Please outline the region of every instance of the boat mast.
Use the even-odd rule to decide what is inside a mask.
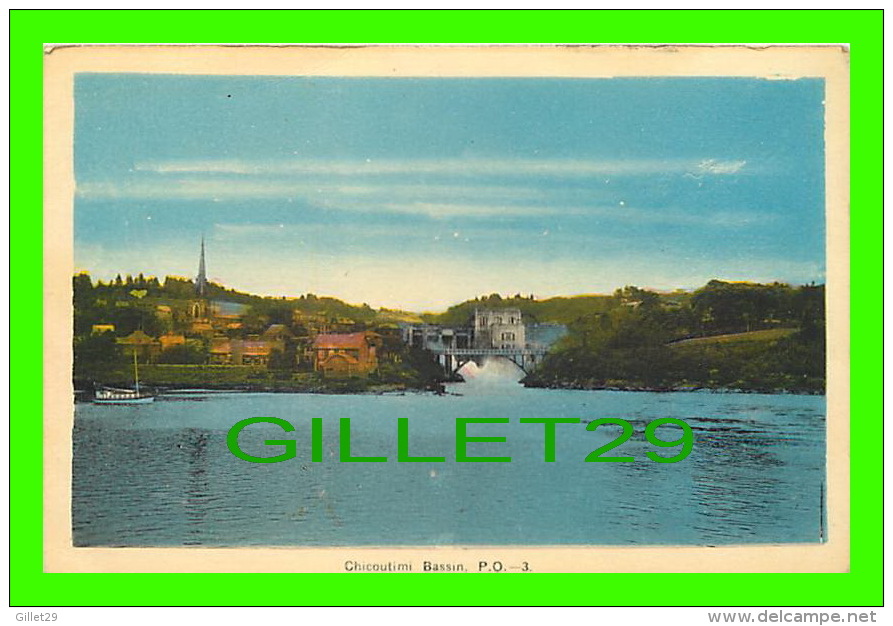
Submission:
[[[138,374],[137,361],[137,352],[134,348],[134,369],[135,389],[138,396],[140,391],[139,384]]]

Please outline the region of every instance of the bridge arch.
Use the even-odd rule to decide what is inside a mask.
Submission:
[[[498,357],[509,360],[523,372],[529,375],[542,361],[547,351],[544,347],[528,348],[446,348],[436,349],[432,351],[437,357],[438,361],[447,373],[454,374],[469,361],[473,361],[481,367],[485,359]]]

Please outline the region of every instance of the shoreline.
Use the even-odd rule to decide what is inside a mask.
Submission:
[[[382,383],[366,381],[361,379],[348,379],[335,383],[296,383],[292,381],[282,381],[283,384],[222,384],[213,382],[198,384],[157,384],[147,383],[140,386],[145,389],[158,396],[173,395],[184,398],[229,393],[307,393],[323,395],[373,395],[419,393],[444,394],[443,384],[436,383],[422,386],[418,386],[396,383]],[[74,390],[76,396],[85,400],[93,397],[94,391],[92,385],[75,384]]]
[[[280,385],[260,384],[243,384],[233,385],[208,383],[201,386],[191,385],[145,385],[145,389],[152,389],[158,396],[175,395],[182,397],[210,395],[221,393],[292,393],[326,395],[397,395],[414,394],[455,395],[446,390],[445,384],[464,384],[464,380],[418,386],[390,383],[372,383],[358,379],[347,379],[337,384],[295,384],[289,380]],[[685,385],[672,387],[655,387],[632,385],[604,385],[573,383],[531,384],[518,381],[519,385],[525,388],[536,389],[581,391],[615,391],[633,393],[701,393],[726,394],[795,395],[826,396],[826,391],[787,389],[755,389]],[[92,397],[92,390],[75,386],[75,395],[85,400]]]
[[[522,383],[526,388],[554,389],[559,390],[640,392],[659,393],[701,393],[734,394],[792,395],[826,396],[826,390],[800,389],[771,389],[743,388],[719,386],[714,387],[690,385],[668,386],[655,387],[635,385],[609,385],[589,383],[570,382],[554,383],[530,383]]]

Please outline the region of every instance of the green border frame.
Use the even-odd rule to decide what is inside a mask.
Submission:
[[[10,602],[12,606],[245,605],[453,605],[882,606],[883,396],[882,361],[883,176],[883,10],[736,11],[305,11],[122,11],[12,10],[10,14],[10,261],[10,330],[10,355],[16,355],[10,382]],[[576,43],[709,42],[848,43],[851,47],[851,341],[851,526],[852,548],[849,574],[529,574],[525,576],[439,577],[435,584],[410,573],[395,581],[376,574],[347,582],[328,575],[298,574],[45,574],[42,570],[42,274],[42,47],[44,42],[113,43],[233,42],[498,43]]]

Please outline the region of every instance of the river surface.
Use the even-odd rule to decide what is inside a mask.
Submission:
[[[661,393],[527,389],[511,383],[449,385],[450,394],[343,395],[222,393],[191,397],[161,397],[149,405],[109,406],[78,403],[75,409],[73,475],[73,534],[75,546],[304,546],[537,544],[542,545],[710,545],[756,543],[812,543],[825,540],[824,502],[825,452],[825,400],[823,396],[697,393]],[[694,431],[692,454],[677,463],[656,463],[645,457],[648,450],[671,457],[679,448],[656,448],[644,438],[645,424],[662,416],[684,420]],[[296,439],[297,458],[277,463],[250,463],[234,456],[226,446],[227,431],[239,420],[260,416],[281,417],[296,426],[291,434],[270,423],[246,427],[239,439],[245,452],[261,457],[279,453],[283,448],[262,445],[265,439]],[[469,436],[503,436],[504,443],[468,443],[469,455],[512,457],[511,462],[455,462],[456,418],[509,418],[509,423],[468,425]],[[634,462],[583,462],[588,453],[617,437],[621,428],[608,425],[588,432],[584,423],[603,417],[624,418],[636,428],[634,436],[606,455],[633,456]],[[517,422],[523,418],[575,417],[582,423],[556,426],[556,462],[544,462],[544,426]],[[445,462],[396,463],[398,417],[409,417],[409,453],[414,456],[444,456]],[[388,462],[339,462],[339,418],[350,417],[352,455],[389,457]],[[324,460],[311,463],[311,420],[322,417]],[[676,440],[678,427],[661,427],[658,435]]]

